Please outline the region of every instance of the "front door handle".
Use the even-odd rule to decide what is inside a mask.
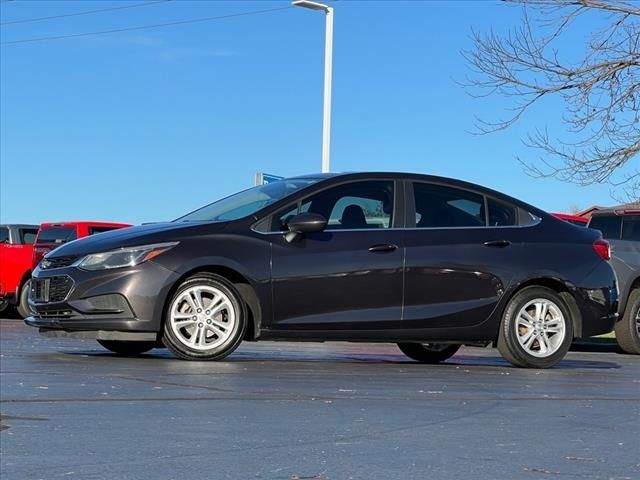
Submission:
[[[391,244],[377,244],[368,248],[368,251],[374,253],[381,253],[394,251],[398,248],[397,245]]]
[[[503,248],[507,247],[512,244],[511,243],[510,241],[506,240],[495,240],[491,241],[487,241],[482,245],[489,247]]]

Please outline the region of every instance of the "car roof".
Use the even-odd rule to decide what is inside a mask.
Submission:
[[[89,226],[112,227],[126,227],[133,226],[130,224],[109,222],[93,221],[63,221],[61,222],[43,222],[40,226],[40,228],[64,227],[83,226]]]
[[[537,215],[544,215],[546,212],[521,200],[506,194],[481,185],[453,178],[426,174],[406,172],[374,171],[363,171],[361,172],[321,173],[302,175],[291,178],[298,179],[316,179],[322,181],[326,181],[340,179],[348,180],[384,178],[388,179],[407,180],[413,180],[434,183],[441,183],[452,186],[475,191],[479,193],[505,200],[513,203]]]
[[[632,202],[612,207],[606,208],[601,209],[593,212],[591,217],[596,216],[609,215],[613,214],[618,215],[636,215],[640,214],[640,201],[636,202]]]
[[[40,225],[24,224],[0,224],[0,227],[13,228],[31,228],[38,229]]]

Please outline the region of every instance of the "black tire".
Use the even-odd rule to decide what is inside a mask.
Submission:
[[[19,293],[19,301],[16,307],[18,314],[24,319],[31,315],[31,310],[28,303],[28,299],[31,281],[32,280],[27,280],[22,286]]]
[[[503,315],[502,321],[497,344],[500,354],[508,361],[517,367],[532,368],[549,368],[561,361],[569,350],[573,339],[573,320],[571,312],[564,299],[555,291],[545,287],[533,286],[523,289],[515,294],[508,304]],[[536,299],[542,299],[553,303],[562,315],[561,321],[564,327],[564,338],[556,347],[555,351],[546,356],[536,356],[530,353],[519,343],[518,336],[517,317],[523,308]],[[537,344],[539,350],[543,350],[536,335],[532,346]],[[550,338],[554,338],[555,332]]]
[[[460,344],[418,343],[398,343],[397,345],[402,352],[410,358],[422,363],[436,364],[444,361],[455,355],[461,346]]]
[[[96,340],[100,345],[112,352],[122,356],[136,356],[146,352],[156,347],[156,342],[150,341],[127,341],[105,340]]]
[[[7,309],[9,305],[8,301],[4,300],[0,300],[0,313],[2,313]]]
[[[181,283],[169,300],[166,310],[163,328],[163,336],[162,340],[166,347],[178,358],[186,360],[219,360],[231,354],[239,345],[244,337],[247,327],[247,314],[246,305],[234,285],[225,278],[214,274],[204,272],[194,275]],[[191,332],[195,332],[196,324],[191,327],[175,327],[172,323],[172,310],[183,295],[192,287],[200,287],[216,289],[228,298],[230,306],[226,311],[228,321],[230,317],[230,309],[233,309],[234,321],[229,328],[220,338],[223,342],[208,349],[204,346],[197,348],[190,346],[186,335],[195,336],[195,342],[205,334],[205,343],[208,338],[214,338],[219,333],[212,330],[207,330],[208,326],[198,318],[197,327],[204,328],[200,334]],[[221,313],[217,323],[223,322],[225,313]],[[193,328],[189,333],[188,328]],[[211,337],[206,336],[211,332]],[[190,311],[186,313],[190,315]]]
[[[626,307],[621,319],[616,322],[615,329],[616,340],[621,349],[626,353],[635,354],[640,354],[640,287],[631,291],[627,302]]]

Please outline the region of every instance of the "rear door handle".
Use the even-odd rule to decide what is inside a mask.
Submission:
[[[503,248],[507,247],[512,244],[511,243],[510,241],[506,240],[495,240],[491,241],[487,241],[482,245],[489,247]]]
[[[381,253],[394,251],[398,248],[397,245],[391,244],[377,244],[368,248],[369,253],[370,252],[377,253]]]

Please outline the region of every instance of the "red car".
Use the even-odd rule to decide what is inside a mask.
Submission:
[[[34,269],[48,252],[67,242],[95,234],[122,228],[130,227],[130,224],[106,222],[78,221],[71,221],[67,222],[42,223],[36,239],[33,254],[32,265]]]
[[[0,312],[4,311],[11,304],[17,305],[20,314],[25,318],[29,283],[31,274],[33,243],[38,232],[38,225],[0,225]]]
[[[586,227],[589,221],[589,219],[581,216],[569,214],[553,213],[554,216],[575,225]]]

